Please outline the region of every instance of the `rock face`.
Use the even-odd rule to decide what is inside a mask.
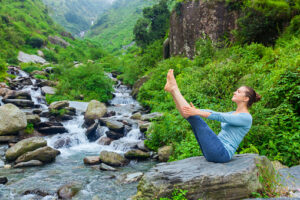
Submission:
[[[17,143],[13,146],[7,150],[5,155],[7,160],[11,161],[14,160],[21,155],[28,152],[47,145],[47,141],[41,137],[30,137],[32,138],[25,139]]]
[[[226,6],[225,0],[221,1],[208,1],[201,0],[197,1],[187,1],[186,3],[182,3],[171,15],[170,22],[170,31],[169,35],[170,43],[170,53],[172,56],[177,55],[184,55],[190,58],[193,58],[195,51],[195,44],[198,38],[203,36],[203,33],[208,36],[209,36],[212,41],[217,41],[227,34],[229,34],[230,39],[233,39],[232,35],[230,35],[230,31],[237,28],[237,23],[238,13],[234,11],[230,11]]]
[[[21,51],[20,51],[18,55],[18,60],[21,62],[26,63],[30,63],[30,62],[34,63],[38,63],[42,64],[46,63],[46,60],[39,56],[35,55],[30,55],[25,53]]]
[[[4,135],[13,134],[22,129],[26,128],[27,124],[26,116],[24,112],[19,109],[19,108],[12,104],[5,104],[7,105],[0,106],[0,135]]]
[[[182,160],[166,163],[160,163],[145,173],[138,185],[138,193],[131,199],[136,200],[150,200],[159,198],[172,196],[172,191],[177,188],[189,190],[185,197],[190,200],[206,199],[210,200],[217,199],[222,199],[239,200],[249,197],[251,193],[264,188],[259,181],[259,175],[261,175],[261,171],[259,165],[263,167],[271,174],[275,172],[271,163],[265,156],[260,156],[256,154],[243,154],[241,155],[235,155],[231,161],[227,163],[219,163],[207,162],[203,156],[199,157],[193,157]]]

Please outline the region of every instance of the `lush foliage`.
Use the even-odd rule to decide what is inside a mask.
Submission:
[[[144,47],[149,44],[158,39],[164,38],[166,31],[167,30],[169,26],[169,22],[170,12],[168,8],[167,1],[168,0],[162,0],[157,4],[156,4],[152,7],[148,7],[143,9],[143,18],[140,18],[137,22],[133,30],[134,35],[134,39],[138,46],[140,46]]]
[[[172,197],[171,199],[169,198],[160,198],[159,200],[187,200],[187,198],[185,196],[188,191],[186,190],[178,189],[174,189],[173,194],[172,192]]]

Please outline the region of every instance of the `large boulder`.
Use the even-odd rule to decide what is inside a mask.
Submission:
[[[162,163],[158,164],[145,173],[138,185],[138,193],[131,199],[136,200],[150,200],[163,197],[171,197],[174,188],[188,190],[186,198],[190,200],[207,199],[224,199],[239,200],[249,197],[254,192],[265,189],[259,180],[262,175],[266,173],[275,176],[275,171],[271,163],[267,157],[254,154],[243,154],[241,155],[235,155],[231,161],[227,163],[218,163],[208,162],[203,156],[199,157],[193,157],[177,161],[166,163]]]
[[[44,146],[44,147],[39,148],[33,151],[28,152],[24,154],[17,158],[16,163],[25,162],[32,160],[38,160],[44,163],[49,163],[55,160],[56,156],[61,152],[48,146]]]
[[[47,141],[44,138],[40,137],[32,137],[30,138],[29,138],[22,140],[7,150],[5,155],[7,160],[12,161],[19,157],[20,156],[30,151],[32,151],[41,147],[43,147],[47,145]]]
[[[114,166],[123,166],[127,164],[128,164],[128,160],[122,156],[117,153],[113,152],[103,151],[100,154],[100,158],[101,162],[102,162],[109,165]]]
[[[21,51],[20,51],[18,55],[18,59],[20,62],[27,63],[38,63],[42,64],[46,63],[46,60],[43,58],[39,56],[35,55],[30,55],[25,53]]]
[[[7,135],[16,133],[16,132],[25,128],[26,128],[27,124],[26,116],[24,112],[19,109],[19,108],[12,104],[5,104],[7,105],[0,106],[0,135]]]
[[[104,103],[100,103],[99,101],[93,100],[89,102],[84,118],[86,123],[90,125],[95,122],[94,121],[94,120],[99,119],[105,115],[107,111],[107,109]]]

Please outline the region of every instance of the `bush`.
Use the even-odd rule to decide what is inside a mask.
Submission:
[[[34,48],[41,48],[44,44],[44,40],[42,38],[36,37],[32,37],[30,38],[25,42],[30,45]]]

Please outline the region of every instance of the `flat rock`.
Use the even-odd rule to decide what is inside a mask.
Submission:
[[[66,128],[62,126],[52,126],[50,127],[43,127],[38,129],[38,131],[44,134],[50,135],[59,133],[63,133],[68,132]]]
[[[27,63],[38,63],[42,64],[46,63],[46,60],[41,57],[40,56],[27,54],[21,51],[20,51],[18,55],[18,59],[20,62]]]
[[[124,124],[115,120],[105,118],[101,118],[100,121],[106,125],[109,129],[114,131],[116,132],[123,133],[124,128]]]
[[[123,166],[129,163],[129,161],[125,158],[119,154],[114,152],[104,151],[103,150],[100,154],[100,158],[101,162],[102,162],[109,165],[114,166]]]
[[[117,169],[110,166],[104,163],[101,163],[99,167],[100,170],[107,171],[117,171]]]
[[[126,152],[124,156],[126,157],[124,158],[131,159],[144,160],[148,158],[150,158],[150,153],[148,152],[144,152],[140,150],[128,150],[130,151]]]
[[[32,108],[30,107],[34,107],[34,102],[30,100],[22,99],[3,99],[2,101],[6,104],[10,103],[22,108],[28,107]]]
[[[21,162],[15,165],[14,168],[18,168],[27,167],[40,166],[44,164],[40,161],[38,160],[32,160],[25,162]]]
[[[137,194],[131,199],[136,200],[152,200],[158,198],[172,196],[172,193],[175,188],[187,190],[186,198],[190,200],[207,199],[238,200],[249,197],[251,193],[263,189],[263,185],[259,182],[259,176],[263,173],[258,166],[262,166],[264,170],[275,175],[275,171],[271,163],[267,157],[254,154],[242,154],[240,155],[235,155],[231,161],[227,163],[218,163],[208,162],[203,156],[197,157],[193,157],[177,161],[165,163],[160,163],[146,172],[139,183]]]
[[[17,136],[0,136],[0,143],[4,143],[17,142],[19,140]]]
[[[119,177],[118,178],[121,183],[125,184],[135,182],[140,180],[143,175],[143,173],[141,172],[136,172],[132,173],[124,174]]]
[[[52,102],[49,107],[49,109],[53,109],[58,110],[69,106],[69,102],[67,101],[58,101],[56,102]]]

